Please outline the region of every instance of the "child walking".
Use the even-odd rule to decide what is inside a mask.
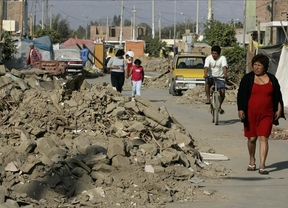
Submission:
[[[132,101],[134,101],[135,95],[141,96],[141,89],[142,83],[144,79],[144,70],[140,63],[142,63],[140,59],[136,59],[134,62],[134,66],[133,64],[132,69],[130,72],[130,75],[132,75],[131,79],[132,83]]]

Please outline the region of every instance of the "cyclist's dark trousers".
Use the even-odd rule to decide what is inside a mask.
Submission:
[[[124,84],[125,80],[125,73],[123,72],[115,72],[111,71],[111,81],[112,87],[115,87],[117,91],[121,93],[122,92],[122,88]]]

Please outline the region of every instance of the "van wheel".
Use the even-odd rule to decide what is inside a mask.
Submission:
[[[175,81],[172,81],[170,85],[169,92],[171,92],[172,95],[175,96],[177,95],[177,90],[176,92],[175,86],[175,84],[176,86]]]

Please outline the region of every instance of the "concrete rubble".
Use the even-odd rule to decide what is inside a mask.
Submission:
[[[13,208],[22,207],[99,207],[164,207],[166,203],[178,201],[192,201],[196,193],[201,193],[192,181],[198,181],[205,180],[202,176],[201,157],[198,151],[194,147],[192,136],[169,113],[165,107],[160,107],[142,97],[136,97],[134,101],[127,97],[123,97],[107,83],[100,83],[92,85],[86,82],[82,75],[72,80],[66,80],[50,76],[36,69],[22,71],[1,72],[0,81],[0,177],[0,207],[9,207]]]

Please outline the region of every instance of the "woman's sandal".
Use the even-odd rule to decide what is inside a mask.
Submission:
[[[255,171],[256,169],[256,165],[255,164],[253,165],[248,165],[247,170],[248,171]],[[259,169],[259,171],[260,171],[260,170]]]
[[[259,174],[264,175],[266,175],[270,173],[265,169],[259,169]]]

